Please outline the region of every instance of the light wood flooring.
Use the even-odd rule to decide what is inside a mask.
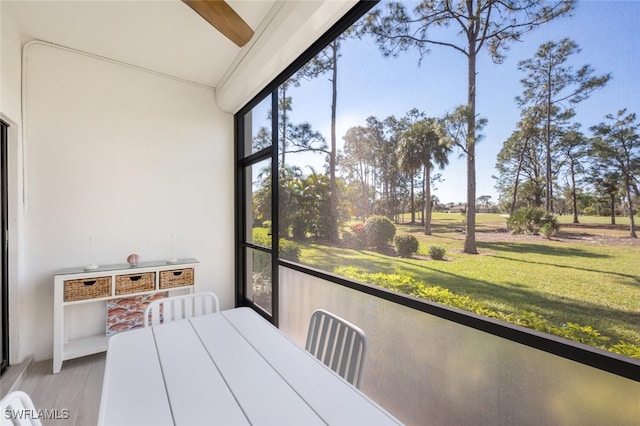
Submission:
[[[106,354],[103,353],[65,361],[59,374],[52,374],[52,360],[36,362],[30,365],[22,382],[18,387],[30,395],[37,409],[58,410],[58,414],[62,416],[64,410],[68,410],[68,419],[42,419],[43,425],[86,426],[95,426],[97,423],[105,364]]]

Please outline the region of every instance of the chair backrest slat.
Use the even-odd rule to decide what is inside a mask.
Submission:
[[[0,402],[0,426],[10,425],[27,426],[43,426],[39,418],[39,414],[34,405],[29,395],[22,391],[13,391],[6,395]]]
[[[165,323],[210,313],[214,313],[219,311],[219,300],[215,294],[211,292],[196,293],[159,299],[152,301],[146,308],[143,315],[143,319],[144,327]]]
[[[366,336],[360,328],[349,322],[325,310],[319,309],[313,313],[310,322],[305,349],[338,374],[356,387],[360,387],[366,352]]]

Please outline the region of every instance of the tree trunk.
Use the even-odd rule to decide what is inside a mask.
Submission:
[[[415,224],[415,211],[414,190],[414,177],[412,176],[410,180],[410,186],[411,210],[411,224]]]
[[[422,202],[423,206],[420,211],[420,222],[421,226],[425,227],[425,213],[424,215],[425,209],[424,207],[425,203],[425,193],[426,195],[425,188],[425,181],[426,183],[425,176],[425,170],[422,166],[421,169],[423,174],[422,179]]]
[[[573,161],[571,161],[571,182],[572,186],[571,191],[573,211],[573,223],[575,224],[579,223],[578,217],[577,200],[576,188],[575,179],[575,166]]]
[[[513,215],[517,201],[517,195],[519,182],[519,178],[522,167],[524,160],[524,154],[528,146],[528,138],[527,138],[519,155],[518,164],[515,178],[513,196],[510,210],[510,214]]]
[[[546,191],[546,205],[546,213],[551,214],[553,209],[552,200],[553,195],[552,194],[551,157],[551,89],[552,85],[551,78],[551,74],[549,71],[548,77],[546,115],[545,135],[546,155],[545,185]]]
[[[610,211],[611,225],[615,225],[616,223],[615,216],[616,218],[615,211],[615,193],[610,193]]]
[[[332,93],[331,116],[331,144],[329,160],[330,184],[330,194],[328,228],[327,232],[329,241],[334,243],[338,241],[338,224],[337,201],[338,195],[336,179],[336,149],[337,145],[336,128],[337,92],[337,61],[338,43],[335,39],[332,45],[332,61],[333,65],[332,74]]]
[[[424,231],[425,235],[431,235],[432,232],[431,227],[431,198],[430,179],[431,169],[429,159],[426,159],[425,164],[425,178],[424,180],[425,184],[425,188],[424,192],[425,196],[424,217]]]
[[[475,124],[476,92],[476,31],[469,31],[468,38],[468,99],[467,103],[468,107],[466,152],[467,158],[467,198],[466,221],[466,232],[463,252],[470,254],[477,254],[476,240],[475,235],[475,214],[476,184],[475,159],[475,134],[476,128]],[[473,18],[473,1],[468,0],[466,4],[469,17]],[[472,22],[472,18],[468,21]]]
[[[625,177],[626,188],[626,192],[628,203],[629,208],[630,224],[630,238],[637,238],[637,234],[635,228],[635,219],[634,221],[635,212],[633,207],[632,196],[632,191],[631,180],[627,174]]]
[[[282,99],[283,111],[280,117],[276,118],[282,123],[281,128],[281,151],[282,149],[281,156],[281,163],[280,168],[283,169],[285,168],[285,163],[286,141],[286,134],[287,116],[286,111],[284,106],[286,102],[286,84],[281,85],[282,95]],[[279,110],[275,109],[277,110],[271,113],[277,116]]]

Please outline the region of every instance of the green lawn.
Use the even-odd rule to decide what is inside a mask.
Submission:
[[[309,243],[302,244],[300,262],[326,271],[333,271],[339,257],[341,266],[353,266],[368,272],[407,275],[430,286],[439,286],[459,295],[468,296],[494,310],[507,314],[517,314],[523,311],[533,312],[542,316],[559,328],[569,322],[592,327],[611,339],[611,344],[624,341],[640,346],[640,246],[614,244],[609,240],[603,242],[596,237],[600,235],[630,240],[624,230],[601,229],[591,226],[565,228],[561,231],[582,239],[560,238],[549,240],[539,236],[513,237],[504,230],[505,217],[494,214],[480,214],[477,218],[479,256],[464,254],[461,250],[464,239],[461,214],[438,213],[433,217],[433,235],[425,237],[420,226],[397,225],[397,233],[412,233],[420,242],[419,252],[414,258],[406,259],[369,250],[354,250]],[[435,261],[427,257],[428,245],[438,245],[447,248],[446,261]],[[571,217],[564,216],[561,221],[571,221]],[[618,218],[620,224],[626,218]]]

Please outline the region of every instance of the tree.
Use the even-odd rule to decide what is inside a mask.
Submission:
[[[543,119],[545,147],[545,198],[547,215],[553,212],[553,182],[552,161],[554,137],[554,120],[565,121],[574,115],[573,106],[587,99],[593,91],[604,86],[611,78],[610,74],[594,76],[594,71],[589,64],[576,69],[566,63],[571,56],[580,52],[578,45],[572,40],[565,38],[558,43],[548,42],[541,45],[533,58],[518,62],[518,69],[526,73],[526,77],[520,80],[524,87],[523,95],[516,98],[516,102],[522,107],[529,106],[539,110]]]
[[[490,201],[492,197],[489,195],[483,195],[479,197],[478,197],[476,201],[477,201],[478,205],[482,206],[485,211],[485,213],[489,211]]]
[[[278,218],[281,237],[288,237],[291,230],[295,231],[301,228],[297,225],[299,222],[300,216],[297,210],[304,207],[299,204],[300,198],[298,195],[300,192],[300,181],[302,177],[302,170],[297,167],[287,167],[278,167],[278,190],[279,216]],[[269,211],[271,208],[271,167],[269,167],[266,175],[262,181],[262,187],[268,188],[267,200]]]
[[[415,177],[422,165],[422,159],[419,155],[418,151],[418,147],[414,139],[407,137],[402,137],[398,146],[398,160],[400,168],[409,177],[410,187],[410,200],[411,224],[415,224],[416,220],[415,219]]]
[[[304,224],[305,235],[309,234],[314,236],[327,238],[329,230],[332,225],[328,220],[329,216],[330,184],[329,180],[327,176],[316,172],[313,168],[309,167],[312,172],[301,181],[301,195],[304,208],[300,210],[303,214],[305,219]]]
[[[356,188],[353,194],[356,198],[353,202],[354,207],[358,215],[366,219],[372,212],[371,192],[374,185],[374,174],[375,169],[374,148],[376,144],[375,136],[369,126],[357,126],[348,129],[344,137],[345,145],[344,143],[343,151],[339,157],[339,164],[349,181],[355,182]]]
[[[606,166],[595,162],[590,170],[590,174],[586,177],[586,181],[592,184],[596,192],[600,197],[596,197],[595,201],[596,207],[596,213],[600,215],[600,201],[601,197],[604,197],[609,201],[610,223],[615,226],[616,222],[616,201],[619,195],[621,178],[619,173],[614,171],[608,171]]]
[[[540,160],[539,156],[540,132],[538,126],[540,117],[534,109],[528,109],[522,112],[523,117],[518,124],[518,129],[503,143],[503,147],[497,157],[496,167],[500,174],[497,185],[498,189],[502,192],[503,197],[510,196],[509,213],[513,214],[519,202],[519,198],[528,199],[528,203],[540,208],[542,198]],[[521,188],[521,177],[527,178]],[[526,192],[518,193],[522,189]]]
[[[603,169],[613,173],[618,172],[622,180],[628,205],[630,220],[630,234],[631,238],[637,238],[634,219],[635,213],[632,192],[637,184],[637,178],[635,174],[640,157],[640,137],[638,133],[638,124],[635,113],[627,113],[625,108],[614,114],[609,114],[605,117],[608,122],[603,122],[591,128],[595,137],[592,147],[592,154]]]
[[[337,138],[336,133],[338,82],[338,59],[340,56],[339,52],[343,41],[352,35],[353,30],[349,29],[333,41],[305,65],[297,74],[299,76],[303,78],[315,78],[328,72],[332,74],[329,80],[331,83],[332,97],[331,104],[331,127],[330,144],[328,154],[328,165],[331,191],[330,192],[330,205],[328,223],[329,227],[328,232],[328,240],[335,243],[338,239],[338,229],[337,225],[338,205],[338,188],[336,180],[337,154]]]
[[[578,176],[584,172],[583,162],[585,161],[588,154],[587,144],[588,142],[587,138],[580,132],[577,127],[567,132],[561,137],[559,145],[559,151],[563,154],[568,176],[570,183],[570,196],[572,205],[573,217],[573,223],[579,223],[578,214],[578,204],[577,183],[579,180]]]
[[[368,15],[363,29],[374,36],[384,55],[396,55],[414,48],[418,50],[421,60],[433,45],[451,48],[467,57],[467,126],[465,148],[467,163],[467,215],[464,253],[477,253],[475,230],[476,171],[475,164],[476,124],[476,84],[477,76],[476,63],[478,54],[485,46],[494,62],[501,63],[504,59],[504,54],[510,42],[520,40],[524,33],[557,17],[567,14],[573,9],[574,0],[569,0],[550,3],[546,0],[469,0],[465,1],[441,0],[424,0],[418,4],[411,14],[404,5],[396,2],[390,3],[385,16],[379,8]],[[459,44],[455,42],[448,31],[440,37],[433,37],[430,32],[445,29],[450,24],[456,25],[461,40]]]
[[[368,119],[367,123],[371,130],[374,137],[375,144],[374,148],[375,170],[381,196],[378,205],[378,213],[392,219],[394,215],[397,203],[394,197],[395,189],[397,185],[399,170],[397,156],[397,145],[399,142],[399,133],[404,127],[403,120],[398,120],[393,115],[382,121]]]
[[[431,234],[431,215],[432,211],[431,194],[431,174],[434,167],[444,168],[448,163],[448,156],[452,150],[450,141],[446,137],[441,123],[431,118],[427,118],[419,121],[412,125],[402,136],[402,144],[405,146],[405,162],[413,166],[417,164],[424,167],[424,192],[425,196],[424,211],[425,224],[424,232],[427,236]],[[416,157],[412,159],[406,158],[407,153]],[[412,222],[414,218],[412,215]]]
[[[278,101],[278,134],[280,163],[279,167],[283,170],[286,166],[286,153],[310,152],[327,152],[327,147],[325,137],[319,132],[314,130],[311,125],[307,122],[296,124],[291,123],[289,119],[289,112],[293,110],[293,102],[291,97],[288,93],[291,87],[298,87],[300,78],[298,75],[294,75],[279,86],[277,91]],[[254,137],[253,142],[254,149],[257,150],[271,146],[272,140],[271,129],[266,127],[260,127]],[[270,123],[274,112],[270,109],[267,119]]]
[[[406,174],[408,178],[410,186],[410,200],[411,224],[416,223],[415,216],[415,177],[423,163],[417,144],[415,139],[406,137],[407,130],[411,126],[419,119],[424,118],[424,113],[419,112],[417,109],[410,110],[400,124],[399,122],[397,129],[399,135],[399,139],[397,147],[397,154],[399,169]]]

